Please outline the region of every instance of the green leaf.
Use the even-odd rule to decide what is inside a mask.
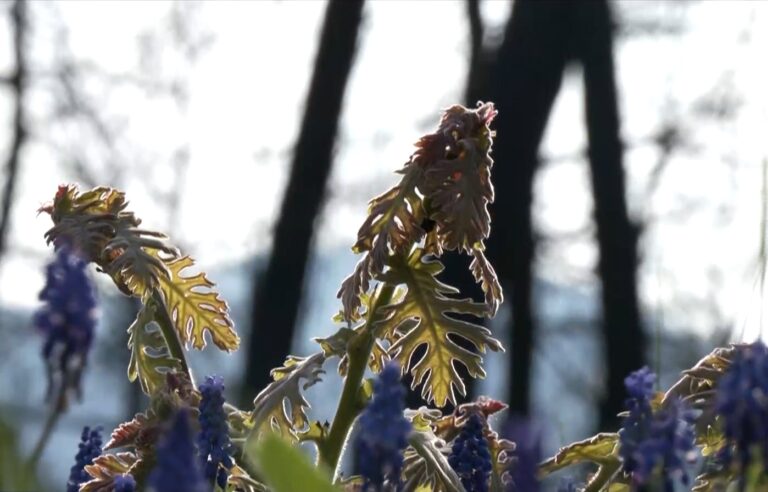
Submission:
[[[403,473],[405,477],[404,490],[413,490],[420,486],[429,486],[433,492],[465,492],[460,479],[448,462],[446,456],[450,449],[443,441],[437,438],[430,430],[424,431],[413,430],[408,438],[410,446],[405,453],[404,469]]]
[[[421,200],[416,191],[416,185],[422,174],[422,170],[411,161],[399,172],[404,175],[400,183],[384,193],[372,199],[369,203],[368,215],[358,231],[358,239],[352,249],[356,253],[366,253],[363,259],[359,261],[353,273],[344,280],[337,295],[342,301],[344,318],[349,321],[358,321],[362,316],[359,309],[364,301],[363,296],[367,293],[371,279],[383,271],[390,251],[405,252],[425,234],[420,225],[423,214]]]
[[[454,364],[463,363],[471,377],[485,377],[481,356],[458,345],[451,337],[459,337],[473,344],[478,352],[483,353],[487,350],[504,351],[501,343],[491,336],[491,332],[485,327],[450,317],[447,313],[468,314],[480,317],[489,314],[486,307],[469,299],[448,298],[445,294],[457,294],[457,290],[437,280],[436,275],[443,270],[443,265],[437,260],[424,261],[424,250],[415,248],[407,258],[403,256],[391,256],[388,270],[378,280],[394,285],[405,285],[407,290],[403,298],[387,307],[390,317],[381,323],[381,336],[394,342],[389,349],[390,355],[399,362],[404,371],[409,369],[413,377],[413,389],[423,382],[422,395],[426,401],[434,400],[436,406],[443,407],[447,402],[456,403],[455,389],[462,395],[466,395],[466,388]],[[420,361],[412,361],[413,354],[421,346],[426,346],[426,353]]]
[[[540,467],[541,472],[546,475],[565,467],[580,463],[589,462],[600,464],[612,463],[618,460],[618,434],[614,433],[600,433],[587,439],[573,443],[559,449],[555,456],[542,463]]]
[[[272,370],[273,382],[260,392],[254,400],[254,407],[249,424],[253,427],[248,441],[253,441],[270,434],[272,430],[286,437],[297,439],[297,433],[305,429],[309,424],[306,412],[310,405],[301,394],[301,389],[306,389],[321,380],[320,376],[324,373],[322,366],[325,360],[325,355],[321,352],[305,358],[289,356],[283,366]]]
[[[311,464],[306,456],[297,448],[276,435],[272,434],[258,442],[254,441],[250,443],[247,449],[247,455],[273,492],[295,492],[302,491],[325,492],[341,492],[339,488],[335,487],[328,478],[329,474],[325,474]]]
[[[136,319],[128,329],[129,337],[128,345],[131,350],[131,355],[128,367],[128,378],[132,382],[138,379],[145,394],[151,395],[165,385],[165,374],[171,370],[181,370],[181,365],[179,360],[171,356],[170,352],[157,320],[156,315],[158,307],[155,301],[150,298],[146,302],[138,314]]]
[[[210,334],[213,343],[222,350],[231,351],[237,349],[240,340],[234,329],[234,324],[229,315],[228,305],[212,288],[215,284],[208,279],[204,273],[188,276],[181,274],[185,269],[194,265],[194,260],[188,256],[173,259],[165,263],[171,273],[170,277],[160,277],[159,287],[169,315],[173,321],[182,344],[191,343],[197,350],[206,346],[206,333]]]

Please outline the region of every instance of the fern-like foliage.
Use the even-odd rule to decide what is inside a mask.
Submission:
[[[109,490],[113,490],[115,478],[130,472],[136,465],[137,459],[134,453],[130,452],[123,452],[119,453],[102,455],[94,459],[93,464],[85,466],[85,470],[93,478],[81,486],[80,492],[95,492]]]
[[[490,331],[484,327],[451,317],[449,314],[466,314],[481,317],[487,314],[487,307],[467,299],[457,299],[446,296],[450,294],[457,294],[458,290],[439,281],[436,276],[444,268],[437,260],[425,260],[423,248],[415,248],[408,257],[392,256],[388,264],[389,269],[378,277],[381,281],[394,285],[404,285],[407,289],[403,298],[387,308],[392,313],[381,329],[383,337],[393,342],[388,352],[404,367],[408,367],[417,349],[426,345],[426,352],[422,359],[410,364],[414,388],[423,383],[422,395],[427,401],[434,400],[436,405],[443,407],[447,402],[456,403],[455,389],[462,395],[466,395],[466,387],[456,369],[456,362],[463,364],[472,377],[483,377],[485,373],[480,354],[488,349],[496,351],[503,350],[500,342],[492,337]],[[479,353],[469,351],[456,343],[455,336],[472,343]]]
[[[222,350],[231,351],[238,347],[239,339],[234,330],[234,325],[229,315],[228,304],[211,288],[215,285],[202,272],[191,276],[184,276],[183,271],[195,264],[191,257],[185,256],[167,261],[166,266],[172,275],[160,279],[160,290],[164,302],[173,321],[182,343],[191,342],[194,348],[201,349],[206,346],[205,333],[209,333],[214,344]]]
[[[293,439],[298,439],[298,433],[306,429],[310,425],[306,414],[309,404],[300,392],[318,382],[324,372],[322,368],[325,358],[324,353],[318,353],[306,358],[289,356],[283,366],[272,370],[273,382],[260,392],[254,400],[254,406],[248,425],[253,429],[252,436],[258,437],[263,435],[267,432],[274,431],[286,437]]]
[[[360,228],[353,251],[364,254],[354,271],[343,283],[338,295],[342,302],[346,320],[354,321],[360,318],[361,295],[367,292],[373,279],[385,269],[388,256],[409,253],[413,244],[420,242],[426,234],[422,224],[426,219],[434,224],[426,239],[428,251],[438,257],[445,250],[458,250],[473,255],[476,260],[473,272],[482,283],[489,309],[494,315],[502,299],[502,293],[494,271],[485,258],[483,242],[490,234],[490,216],[486,207],[495,198],[489,174],[494,160],[490,156],[493,133],[489,126],[496,114],[493,103],[486,103],[473,110],[457,105],[445,110],[436,132],[422,137],[416,144],[417,149],[399,173],[403,175],[400,183],[370,202],[368,215]]]
[[[170,371],[178,371],[182,369],[180,361],[171,355],[159,325],[165,319],[157,318],[158,307],[156,302],[152,299],[148,299],[139,312],[136,319],[128,328],[129,338],[128,345],[131,350],[131,355],[128,368],[128,377],[131,382],[139,380],[142,390],[147,394],[153,394],[165,384],[165,375]]]
[[[53,203],[39,209],[50,214],[55,225],[44,235],[49,243],[69,245],[99,266],[101,270],[108,274],[123,293],[141,298],[145,305],[156,293],[162,298],[162,307],[173,322],[182,345],[190,342],[197,350],[206,346],[205,333],[209,333],[213,342],[222,350],[230,351],[238,348],[239,340],[228,312],[228,306],[212,288],[214,284],[202,273],[186,277],[181,272],[195,263],[189,256],[180,257],[177,249],[170,244],[162,233],[139,228],[142,221],[126,208],[128,203],[123,192],[111,188],[101,187],[81,193],[74,184],[59,187]],[[159,337],[145,339],[156,343],[149,351],[158,349]],[[142,388],[148,390],[147,381],[142,379]],[[146,322],[147,314],[140,314]]]

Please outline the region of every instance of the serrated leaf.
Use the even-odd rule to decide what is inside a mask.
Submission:
[[[136,319],[128,329],[129,337],[128,345],[131,350],[131,355],[128,367],[128,379],[132,382],[139,380],[142,389],[145,394],[151,395],[165,385],[165,375],[168,371],[181,370],[181,362],[171,355],[157,320],[156,315],[158,307],[155,301],[149,297],[138,314]]]
[[[340,358],[338,369],[340,375],[345,376],[348,364],[347,345],[354,336],[364,330],[369,329],[369,325],[379,325],[387,315],[380,306],[374,320],[367,315],[376,303],[377,294],[361,294],[362,309],[359,314],[365,315],[365,320],[357,324],[354,328],[344,327],[338,329],[336,333],[326,338],[314,338],[313,340],[319,344],[327,358],[336,356]],[[369,357],[368,366],[374,373],[380,373],[389,358],[387,351],[379,340],[375,340]],[[403,293],[396,289],[393,295],[393,299],[399,299]]]
[[[229,471],[226,492],[268,492],[268,488],[263,484],[253,479],[247,472],[237,465],[234,465]]]
[[[125,452],[114,454],[104,454],[95,458],[92,464],[85,466],[85,471],[93,478],[80,487],[80,492],[97,492],[101,491],[112,490],[114,479],[129,472],[135,465],[137,461],[136,455],[130,452]]]
[[[410,162],[400,171],[404,176],[400,183],[381,195],[376,197],[370,201],[368,214],[358,233],[358,239],[353,248],[354,253],[366,253],[365,257],[358,262],[353,273],[343,281],[337,296],[342,300],[344,317],[349,321],[356,321],[363,315],[358,311],[363,301],[361,297],[368,291],[370,280],[383,271],[389,251],[400,252],[405,251],[425,234],[420,225],[422,214],[421,200],[416,191],[416,185],[422,173],[421,169]]]
[[[266,483],[273,492],[295,492],[302,491],[325,492],[340,492],[341,489],[334,486],[329,479],[329,474],[325,474],[310,463],[306,456],[298,449],[276,435],[267,435],[262,441],[254,441],[248,445],[247,456],[254,464],[264,478]]]
[[[161,233],[140,229],[141,220],[131,212],[125,210],[128,204],[123,192],[111,188],[101,187],[80,193],[75,185],[60,187],[53,204],[40,210],[51,213],[54,225],[45,235],[48,243],[66,242],[111,276],[114,282],[124,293],[141,297],[150,289],[156,287],[159,276],[168,275],[165,264],[150,252],[155,250],[164,252],[172,256],[178,256],[178,250],[166,241],[167,237]]]
[[[555,456],[542,463],[540,467],[541,472],[545,474],[549,474],[562,468],[576,464],[587,462],[591,462],[599,464],[604,464],[618,461],[618,434],[614,433],[600,433],[587,439],[570,444],[559,449]]]
[[[297,439],[297,433],[305,429],[309,424],[306,412],[310,405],[303,396],[301,392],[321,380],[321,376],[324,372],[322,367],[325,360],[325,355],[321,352],[305,358],[289,356],[284,366],[271,371],[274,381],[261,391],[254,400],[254,406],[249,424],[252,428],[251,435],[249,441],[257,440],[269,434],[273,431],[290,438]]]
[[[491,218],[486,206],[494,200],[494,191],[490,179],[490,166],[492,162],[486,149],[482,149],[475,138],[462,138],[456,142],[456,158],[439,160],[426,169],[424,182],[419,187],[427,198],[429,218],[437,223],[437,234],[444,249],[462,251],[470,254],[474,245],[489,237]]]
[[[444,269],[440,261],[424,259],[424,250],[415,247],[409,257],[394,256],[390,259],[389,268],[379,279],[392,285],[405,285],[407,290],[403,298],[388,307],[390,318],[383,323],[382,336],[396,340],[389,349],[391,357],[397,360],[404,371],[409,370],[413,376],[413,388],[423,383],[422,395],[426,401],[434,400],[437,406],[444,407],[447,402],[456,403],[455,389],[462,395],[466,394],[466,388],[454,364],[463,363],[471,377],[485,377],[481,356],[458,345],[451,337],[461,337],[474,345],[478,352],[483,353],[487,350],[504,351],[501,343],[491,336],[491,331],[482,326],[450,317],[448,313],[473,315],[479,317],[488,314],[485,306],[466,299],[451,299],[445,294],[456,294],[457,290],[437,280],[436,275]],[[411,360],[415,351],[422,346],[426,346],[426,352],[422,359],[415,362]]]
[[[231,351],[237,349],[240,340],[234,329],[234,324],[229,315],[228,305],[212,288],[215,284],[208,279],[203,272],[190,276],[183,276],[184,270],[194,265],[192,258],[187,256],[166,261],[166,265],[171,273],[171,277],[160,277],[159,288],[169,315],[173,321],[182,344],[186,345],[191,342],[192,346],[199,350],[206,346],[205,333],[210,334],[212,342],[222,350]]]
[[[131,445],[135,446],[141,438],[141,434],[147,431],[147,429],[156,425],[156,421],[154,414],[151,410],[146,413],[137,413],[132,420],[120,424],[113,431],[108,442],[104,445],[104,451]]]
[[[459,477],[447,461],[446,454],[450,452],[450,448],[430,431],[417,431],[413,430],[408,438],[410,446],[406,451],[403,470],[404,480],[404,490],[413,490],[420,486],[427,486],[434,492],[465,492]]]
[[[470,267],[476,282],[480,283],[485,296],[485,303],[491,316],[495,316],[501,303],[503,302],[503,292],[494,268],[485,256],[484,252],[479,248],[475,248],[472,252],[473,258]]]

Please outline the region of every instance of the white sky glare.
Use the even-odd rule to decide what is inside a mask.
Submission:
[[[195,255],[202,268],[238,261],[269,246],[269,228],[276,215],[305,98],[325,4],[318,1],[264,2],[205,2],[195,8],[195,27],[214,36],[194,65],[183,65],[161,43],[142,58],[136,44],[166,37],[169,2],[65,2],[33,4],[35,64],[40,72],[56,52],[56,11],[69,30],[68,44],[75,56],[112,73],[137,73],[137,67],[152,67],[147,76],[185,75],[191,95],[182,113],[177,106],[125,88],[106,99],[104,109],[122,116],[123,132],[141,166],[127,173],[124,183],[103,183],[125,187],[134,209],[147,226],[165,230],[169,225],[146,184],[162,188],[177,186],[167,164],[173,148],[181,141],[189,142],[190,158],[178,222],[171,224],[175,237]],[[653,222],[644,239],[643,296],[648,303],[671,303],[683,293],[701,299],[710,290],[709,269],[717,267],[723,275],[717,299],[729,319],[738,320],[763,303],[758,299],[744,303],[753,284],[760,204],[760,164],[766,153],[768,68],[761,61],[768,50],[768,5],[755,2],[703,2],[686,7],[681,35],[628,37],[618,42],[616,52],[631,209],[638,215],[669,216],[689,201],[700,205],[684,219]],[[468,47],[464,2],[388,2],[368,2],[355,66],[348,87],[328,201],[318,235],[320,249],[351,244],[369,197],[397,178],[391,174],[410,156],[413,141],[436,123],[441,108],[461,100],[466,78]],[[554,109],[541,154],[562,158],[542,170],[536,182],[535,218],[542,231],[575,231],[587,226],[592,212],[587,169],[580,154],[586,146],[579,71],[571,71]],[[27,251],[46,252],[41,235],[49,226],[47,217],[34,218],[36,207],[53,196],[57,183],[74,180],[53,148],[35,142],[25,148],[20,192],[14,210],[14,253],[0,275],[0,297],[7,304],[33,306],[43,279],[39,259]],[[647,142],[665,117],[678,117],[697,151],[674,156],[650,201],[643,193],[658,150]],[[542,250],[538,263],[542,275],[568,279],[571,271],[590,286],[596,253],[588,235],[564,248]],[[724,83],[744,101],[734,120],[724,122],[707,120],[693,110],[699,99]],[[486,0],[482,4],[485,22],[502,27],[510,4]],[[30,97],[40,119],[54,102],[41,84]],[[626,1],[617,9],[631,18],[638,4]],[[0,95],[1,122],[8,118],[8,96]],[[8,67],[9,52],[1,51],[0,67]],[[728,219],[721,220],[722,207],[733,209]],[[692,327],[706,329],[708,321],[695,322]],[[649,12],[665,5],[647,2]],[[61,136],[61,129],[50,128],[51,134]]]

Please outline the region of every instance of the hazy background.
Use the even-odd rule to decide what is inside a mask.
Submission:
[[[44,369],[39,340],[29,323],[52,251],[42,240],[51,220],[35,212],[65,182],[79,182],[82,188],[105,184],[125,190],[134,210],[148,228],[165,231],[208,272],[230,304],[243,343],[240,352],[227,356],[210,349],[190,355],[197,374],[224,374],[233,402],[246,399],[244,374],[267,377],[248,364],[251,321],[259,319],[257,283],[269,262],[273,233],[286,199],[285,188],[308,107],[307,99],[327,9],[326,1],[228,2],[29,2],[21,25],[11,14],[15,2],[0,3],[0,194],[3,243],[0,252],[0,418],[20,431],[21,454],[28,454],[46,414]],[[718,343],[761,337],[765,264],[766,157],[765,132],[768,127],[768,4],[760,2],[688,2],[611,1],[615,72],[629,220],[638,227],[637,300],[647,350],[637,356],[662,373],[664,384]],[[272,286],[278,300],[259,334],[262,346],[274,347],[294,322],[279,323],[286,307],[298,304],[295,335],[288,339],[299,356],[316,350],[309,338],[333,332],[330,317],[339,309],[335,291],[356,262],[349,248],[365,215],[367,200],[393,184],[419,136],[434,129],[442,108],[466,101],[473,45],[492,59],[503,38],[513,4],[499,1],[367,1],[364,6],[338,120],[327,187],[320,182],[321,207],[314,226],[303,292]],[[548,448],[594,433],[600,420],[597,403],[624,396],[607,394],[601,325],[601,295],[585,117],[584,68],[568,62],[539,148],[540,164],[533,183],[532,215],[536,250],[532,264],[535,343],[517,349],[532,353],[531,402],[517,407],[552,419]],[[99,279],[103,316],[85,377],[84,399],[65,416],[44,456],[40,479],[52,490],[60,489],[73,459],[82,425],[102,424],[108,430],[143,407],[143,397],[125,380],[127,329],[135,310],[104,277]],[[489,360],[489,377],[475,392],[509,399],[510,353]],[[334,367],[329,365],[327,382],[309,391],[318,418],[330,419],[336,402]],[[492,327],[509,348],[514,325],[509,310],[503,308]],[[482,45],[472,42],[470,19],[481,23]],[[493,173],[522,165],[497,158]],[[518,109],[500,104],[499,125]],[[304,165],[323,165],[323,156],[310,154]],[[500,131],[497,145],[517,137]],[[496,181],[497,197],[510,189]],[[512,210],[496,210],[497,222]]]

